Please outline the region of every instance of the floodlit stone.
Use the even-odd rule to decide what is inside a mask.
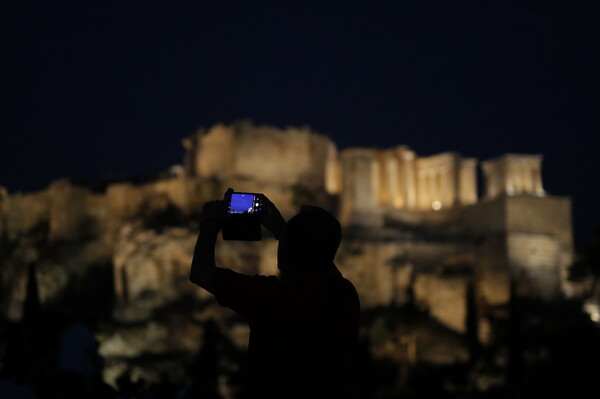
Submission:
[[[345,236],[335,261],[344,275],[356,285],[363,309],[414,303],[446,330],[432,336],[422,330],[401,336],[420,336],[407,344],[415,360],[446,364],[466,360],[466,349],[452,337],[468,332],[469,309],[477,309],[479,341],[488,345],[492,336],[490,317],[507,317],[497,310],[509,303],[512,283],[518,282],[517,294],[552,299],[561,295],[573,254],[570,198],[548,196],[541,184],[541,156],[509,154],[483,163],[487,196],[477,199],[476,160],[451,152],[421,157],[405,145],[388,149],[350,148],[339,151],[331,140],[304,127],[279,128],[242,122],[229,125],[218,124],[184,139],[185,155],[183,167],[173,167],[150,182],[114,182],[100,192],[63,180],[51,184],[47,189],[33,193],[11,193],[0,187],[0,263],[0,309],[11,321],[22,318],[28,263],[36,263],[41,303],[57,301],[67,288],[81,283],[96,269],[111,276],[115,295],[114,318],[122,323],[144,327],[124,328],[102,335],[101,353],[108,357],[129,356],[178,350],[193,351],[201,345],[201,324],[213,318],[223,325],[235,315],[216,306],[210,294],[190,284],[188,278],[203,202],[220,198],[227,187],[266,194],[289,219],[303,203],[319,204],[339,216]],[[216,251],[218,265],[251,274],[277,274],[276,242],[267,231],[262,242],[219,241]],[[202,310],[194,308],[183,316],[168,312],[169,307],[185,301],[202,304]],[[247,330],[233,321],[229,339],[240,347],[247,338]],[[445,335],[454,349],[445,351],[432,343]],[[149,325],[163,311],[161,320]],[[479,381],[483,387],[496,382]],[[114,371],[123,367],[115,361]]]

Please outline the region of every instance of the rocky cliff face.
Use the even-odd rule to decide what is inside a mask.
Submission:
[[[251,183],[232,179],[218,184],[211,180],[178,176],[139,185],[124,183],[113,184],[100,194],[62,180],[39,193],[7,195],[3,197],[0,217],[2,229],[1,310],[9,320],[20,320],[26,293],[27,265],[36,264],[40,300],[43,307],[87,313],[93,319],[104,320],[98,335],[101,353],[107,360],[106,379],[111,381],[128,368],[152,380],[163,370],[176,370],[183,379],[182,358],[191,363],[194,353],[201,347],[206,323],[215,322],[238,351],[243,352],[248,334],[247,325],[230,311],[218,307],[207,292],[189,283],[188,275],[198,230],[198,216],[202,202],[219,197],[225,186],[243,186]],[[359,234],[348,238],[341,247],[336,261],[342,272],[356,284],[364,309],[393,304],[400,305],[412,301],[429,310],[450,331],[465,333],[464,292],[468,277],[454,276],[450,285],[432,269],[422,268],[432,254],[441,259],[456,253],[456,248],[444,244],[426,243],[419,244],[388,238],[373,240]],[[220,240],[217,247],[217,263],[248,274],[276,274],[276,241],[266,234],[262,242],[228,242]],[[309,199],[331,208],[328,197],[307,189],[264,182],[256,189],[269,194],[288,217],[299,203]],[[146,364],[148,356],[160,359]]]
[[[209,179],[176,177],[140,185],[121,183],[110,185],[104,193],[96,193],[61,180],[40,193],[8,195],[2,201],[3,288],[2,309],[12,320],[18,318],[24,296],[25,266],[32,262],[40,264],[40,294],[43,301],[51,300],[67,285],[71,276],[82,275],[96,265],[108,265],[113,279],[117,303],[123,308],[140,307],[138,316],[132,311],[118,310],[141,319],[148,317],[151,307],[143,311],[143,302],[161,305],[193,290],[186,280],[197,232],[196,228],[201,203],[218,197],[227,185],[249,189],[250,182],[232,179],[217,184]],[[447,326],[458,331],[465,331],[461,303],[448,312],[443,306],[449,302],[436,297],[445,295],[446,289],[432,289],[432,281],[448,281],[451,298],[464,296],[465,277],[444,278],[439,272],[456,257],[469,257],[473,249],[444,238],[410,238],[415,227],[406,226],[401,228],[380,228],[373,234],[365,229],[349,233],[335,260],[341,269],[357,285],[364,306],[369,307],[393,303],[402,304],[414,299],[426,306],[442,306],[439,311],[434,311]],[[246,273],[276,273],[276,242],[268,237],[257,243],[235,242],[220,242],[217,249],[219,264]],[[289,218],[300,201],[316,202],[331,209],[332,203],[327,197],[306,189],[263,182],[253,188],[266,192]]]
[[[65,181],[56,182],[42,192],[10,195],[4,191],[0,203],[0,322],[22,320],[26,299],[30,265],[35,265],[35,277],[39,299],[48,334],[53,334],[71,320],[83,320],[96,324],[101,353],[107,362],[106,379],[111,382],[126,369],[150,379],[157,378],[160,371],[172,370],[183,379],[185,369],[202,343],[203,325],[213,319],[222,330],[229,332],[240,344],[240,330],[229,321],[234,315],[218,310],[212,299],[188,282],[189,268],[197,234],[197,216],[204,202],[217,197],[216,188],[222,189],[212,181],[200,181],[179,176],[143,184],[117,183],[98,193]],[[148,356],[159,360],[148,362]]]

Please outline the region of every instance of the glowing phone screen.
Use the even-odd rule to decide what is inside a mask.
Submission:
[[[258,205],[258,201],[255,201],[255,196],[251,194],[247,194],[233,193],[231,197],[231,201],[229,211],[230,214],[254,213],[254,212]]]

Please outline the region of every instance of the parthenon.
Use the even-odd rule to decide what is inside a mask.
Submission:
[[[292,184],[306,184],[340,197],[340,216],[343,221],[350,222],[353,214],[378,210],[405,210],[419,212],[450,210],[478,203],[477,172],[477,159],[464,157],[454,151],[428,156],[419,156],[405,144],[387,149],[353,148],[338,150],[334,143],[326,137],[312,133],[308,128],[288,128],[285,132],[269,126],[254,126],[247,121],[228,126],[217,125],[183,141],[187,151],[185,164],[188,175],[200,177],[226,178],[242,176],[258,181]],[[508,154],[482,163],[486,187],[485,198],[521,194],[537,196],[545,196],[541,178],[541,155]]]

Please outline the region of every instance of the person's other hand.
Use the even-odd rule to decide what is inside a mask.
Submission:
[[[276,239],[280,239],[283,235],[286,223],[284,219],[279,211],[273,203],[263,194],[262,200],[261,223],[270,231],[274,234]]]
[[[220,228],[224,221],[228,209],[228,205],[232,194],[234,190],[232,188],[228,188],[224,195],[223,200],[210,201],[204,204],[202,214],[201,224],[208,222],[212,222],[216,223]]]

